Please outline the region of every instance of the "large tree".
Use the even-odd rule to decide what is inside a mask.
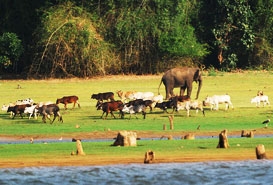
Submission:
[[[41,20],[41,25],[35,30],[35,38],[36,44],[34,48],[34,54],[33,62],[29,71],[29,77],[71,77],[75,76],[80,77],[84,77],[101,74],[106,74],[111,70],[116,67],[118,72],[119,64],[115,56],[111,51],[111,48],[109,44],[105,42],[101,35],[96,31],[96,25],[92,20],[92,15],[86,12],[80,7],[74,5],[73,3],[68,2],[59,5],[53,6],[49,9],[45,9]]]

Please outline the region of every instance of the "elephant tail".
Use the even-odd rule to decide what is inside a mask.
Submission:
[[[159,90],[161,85],[163,81],[162,78],[158,88],[158,95],[160,95]]]

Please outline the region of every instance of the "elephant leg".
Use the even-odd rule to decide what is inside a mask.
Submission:
[[[183,96],[186,89],[186,86],[181,86],[180,91],[180,96]],[[188,89],[187,88],[187,90],[188,90]],[[188,94],[187,93],[187,95],[188,95]]]
[[[191,97],[192,88],[192,84],[190,83],[188,84],[187,85],[187,96],[190,97]]]

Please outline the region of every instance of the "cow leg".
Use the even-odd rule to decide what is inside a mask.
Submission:
[[[77,102],[78,106],[78,108],[80,108],[80,104],[78,100]]]
[[[64,107],[66,111],[67,109],[67,103],[64,103]]]
[[[101,116],[102,119],[105,112],[103,111],[102,115]]]
[[[52,121],[51,120],[51,124],[54,122],[57,116],[58,115],[54,113],[54,117]]]
[[[115,120],[116,118],[113,113],[114,112],[110,111],[112,117],[113,116]]]
[[[146,112],[142,111],[143,117],[144,120],[146,117]]]

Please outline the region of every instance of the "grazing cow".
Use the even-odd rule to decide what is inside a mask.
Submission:
[[[106,92],[102,93],[94,94],[91,95],[91,99],[95,99],[99,101],[107,100],[107,102],[110,98],[110,101],[115,101],[114,98],[114,93],[112,92]]]
[[[205,106],[209,105],[211,106],[211,110],[214,109],[214,110],[218,110],[219,108],[219,104],[221,104],[225,103],[226,106],[225,109],[226,110],[231,106],[233,110],[233,105],[231,101],[231,99],[229,95],[215,95],[211,97],[207,96],[205,100],[203,101],[203,105]]]
[[[152,100],[154,96],[154,93],[150,92],[136,92],[134,93],[133,94],[133,99],[139,99],[148,100]]]
[[[40,107],[38,106],[36,107],[37,113],[39,113],[43,116],[42,119],[43,122],[46,123],[46,118],[48,118],[49,119],[51,124],[55,121],[55,120],[58,115],[58,120],[63,123],[63,121],[62,117],[60,113],[60,107],[59,109],[58,105],[54,104],[50,104],[48,105],[44,105]],[[54,116],[53,120],[50,119],[50,115],[54,115]]]
[[[125,105],[122,110],[122,112],[128,113],[130,114],[130,118],[128,119],[131,119],[131,115],[134,114],[135,114],[136,118],[137,118],[136,114],[140,112],[142,112],[143,118],[144,120],[146,117],[146,111],[145,113],[146,106],[142,104],[140,105]]]
[[[167,110],[169,108],[173,109],[172,113],[173,113],[176,106],[172,100],[167,100],[169,101],[165,101],[160,103],[156,103],[155,108],[159,108],[163,110],[164,112],[168,113]]]
[[[67,104],[69,103],[73,103],[73,108],[71,109],[75,108],[75,104],[77,103],[79,108],[80,108],[80,104],[78,100],[79,100],[78,96],[74,96],[76,95],[72,96],[65,96],[61,98],[56,100],[56,104],[62,103],[63,105],[64,103],[64,108],[67,109]]]
[[[131,91],[123,92],[120,90],[116,92],[118,93],[117,94],[121,100],[121,101],[125,102],[127,99],[132,100],[134,99],[133,94],[134,92],[135,94],[135,91]]]
[[[13,116],[12,119],[14,119],[17,114],[21,114],[20,115],[22,119],[23,117],[22,113],[23,114],[26,107],[30,107],[32,105],[28,104],[24,104],[20,105],[17,105],[9,107],[8,108],[7,112],[13,112]]]
[[[255,103],[256,105],[256,107],[260,107],[260,103],[263,102],[263,106],[267,105],[265,104],[270,105],[270,103],[268,99],[268,96],[266,95],[260,95],[258,96],[257,96],[251,99],[251,103]]]
[[[105,112],[106,114],[104,118],[105,119],[106,119],[110,111],[111,117],[112,115],[115,119],[115,117],[113,113],[113,111],[119,111],[122,119],[124,116],[123,111],[122,113],[123,106],[124,106],[122,101],[118,100],[117,101],[105,102],[99,101],[97,104],[97,110],[102,110],[103,112],[101,117],[102,119]]]

